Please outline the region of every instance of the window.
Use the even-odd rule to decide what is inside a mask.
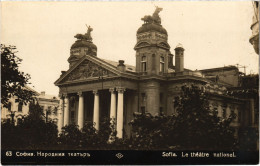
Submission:
[[[57,115],[57,109],[58,111],[57,107],[55,107],[53,113],[56,117]]]
[[[160,93],[160,103],[163,103],[163,93]]]
[[[40,106],[42,110],[43,112],[44,110],[44,106]]]
[[[142,56],[141,61],[141,70],[142,72],[146,72],[146,56]]]
[[[145,114],[145,107],[143,105],[141,108],[141,113],[144,114]]]
[[[238,122],[241,122],[241,111],[239,109],[238,114],[237,119],[238,117]]]
[[[49,105],[47,110],[50,114],[52,110],[52,109],[51,105],[50,107]]]
[[[11,103],[9,101],[8,106],[8,111],[11,111]]]
[[[146,94],[145,93],[141,93],[141,99],[142,103],[144,103],[146,98]]]
[[[22,112],[23,103],[21,102],[19,102],[18,107],[18,112]]]
[[[22,120],[23,119],[19,118],[17,120],[17,125],[18,125],[22,124]]]
[[[159,112],[162,117],[163,114],[163,107],[160,107],[160,108]]]
[[[160,58],[160,72],[164,72],[164,57],[162,55]]]
[[[226,118],[226,108],[223,108],[223,118]]]

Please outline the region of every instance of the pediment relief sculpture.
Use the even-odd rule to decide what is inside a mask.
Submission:
[[[107,76],[112,76],[117,75],[110,71],[101,67],[94,63],[90,61],[87,60],[85,61],[71,72],[67,77],[65,80],[66,81],[82,80],[90,78],[100,77]]]

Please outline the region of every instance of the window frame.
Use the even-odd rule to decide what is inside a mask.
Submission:
[[[144,54],[141,58],[141,70],[142,72],[146,72],[147,70],[147,58]]]
[[[162,56],[160,56],[160,67],[159,71],[163,73],[164,71],[165,73],[165,58],[162,54]]]

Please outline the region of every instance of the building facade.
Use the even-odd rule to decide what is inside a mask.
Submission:
[[[53,121],[56,124],[58,124],[58,118],[57,114],[59,105],[59,98],[57,96],[45,94],[45,91],[43,91],[37,96],[37,100],[39,104],[43,110],[44,116],[45,116],[45,120],[49,122],[49,121]]]
[[[59,132],[63,126],[71,124],[77,124],[81,130],[86,122],[93,122],[96,129],[99,130],[99,125],[101,120],[106,117],[114,119],[116,123],[117,137],[122,138],[131,135],[129,123],[133,118],[133,112],[148,112],[153,115],[162,114],[162,113],[167,115],[176,114],[176,110],[174,107],[174,98],[181,94],[181,88],[184,84],[189,85],[193,84],[202,87],[206,87],[205,90],[211,93],[210,106],[218,110],[218,115],[223,118],[226,118],[233,112],[238,115],[232,125],[237,128],[242,125],[246,125],[244,120],[250,113],[250,101],[246,99],[236,98],[227,94],[229,88],[239,86],[239,73],[238,68],[234,66],[230,66],[219,68],[193,71],[184,67],[185,49],[180,43],[174,49],[174,54],[171,53],[167,30],[162,26],[159,12],[163,9],[157,7],[153,15],[141,18],[144,22],[138,30],[136,35],[137,39],[136,44],[134,48],[136,52],[136,66],[124,64],[123,59],[116,62],[99,58],[97,52],[97,47],[92,41],[91,34],[92,28],[88,26],[88,32],[85,34],[78,34],[74,37],[78,40],[71,46],[70,55],[68,59],[69,65],[69,70],[61,72],[61,76],[54,84],[59,87],[60,99],[60,105],[58,113],[59,119],[58,126]],[[172,63],[175,59],[175,64]]]
[[[29,103],[25,105],[25,104],[17,102],[16,101],[17,97],[16,96],[12,96],[9,100],[9,104],[7,108],[2,105],[1,106],[1,120],[2,122],[13,121],[16,126],[20,121],[22,121],[24,117],[26,117],[29,113]],[[35,97],[36,100],[39,104],[43,110],[43,111],[45,118],[46,121],[52,121],[57,124],[58,119],[57,116],[57,112],[59,104],[59,98],[55,96],[51,95],[48,95],[43,92],[39,93],[32,89],[27,86],[26,87],[26,88],[34,92],[36,96]]]

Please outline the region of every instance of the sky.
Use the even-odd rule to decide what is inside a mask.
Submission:
[[[20,69],[25,72],[31,75],[31,86],[38,92],[44,91],[48,94],[57,95],[59,90],[53,83],[59,78],[62,70],[68,70],[69,66],[68,59],[70,55],[70,47],[77,40],[73,37],[78,33],[86,33],[86,24],[93,28],[92,34],[93,42],[98,47],[97,56],[101,58],[115,61],[124,60],[126,64],[135,65],[135,54],[134,47],[136,43],[136,31],[144,23],[140,19],[145,15],[152,15],[156,6],[162,7],[163,11],[159,14],[162,20],[162,26],[168,31],[168,42],[171,47],[171,51],[174,55],[174,49],[178,43],[182,44],[185,50],[184,57],[184,67],[192,70],[212,68],[238,64],[246,67],[246,74],[258,73],[258,60],[259,56],[254,52],[253,46],[249,43],[249,39],[252,33],[250,27],[252,23],[252,18],[254,13],[251,1],[170,1],[158,2],[160,1],[140,2],[84,2],[1,2],[1,44],[16,46],[18,51],[17,56],[23,59]],[[245,71],[242,67],[240,71]]]

